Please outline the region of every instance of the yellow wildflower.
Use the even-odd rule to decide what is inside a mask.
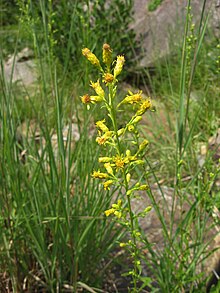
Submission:
[[[122,248],[124,247],[127,246],[127,243],[122,243],[122,242],[118,245]]]
[[[96,142],[100,145],[104,145],[106,142],[107,140],[108,139],[103,136],[100,137],[98,137],[96,138]]]
[[[119,208],[121,208],[122,204],[122,200],[120,198],[117,202]]]
[[[105,119],[101,120],[96,122],[96,127],[98,128],[105,133],[109,131],[108,127],[105,125]]]
[[[119,199],[117,202],[117,204],[112,204],[112,208],[116,209],[120,209],[122,205],[122,200]]]
[[[124,56],[119,55],[118,57],[117,55],[117,59],[116,64],[114,70],[114,78],[115,78],[121,73],[123,66],[125,62],[125,60]]]
[[[122,212],[116,210],[114,213],[114,214],[119,220],[122,216]]]
[[[110,184],[111,186],[114,181],[113,180],[109,180],[103,183],[105,191],[106,190],[110,190]]]
[[[109,178],[109,175],[107,173],[103,173],[98,170],[99,171],[93,171],[93,174],[91,175],[93,178],[100,179],[105,179]]]
[[[91,97],[87,94],[81,97],[82,103],[87,104],[91,103]]]
[[[148,109],[152,108],[152,104],[150,100],[144,100],[140,105],[140,107],[138,111],[136,113],[137,116],[143,115]]]
[[[113,162],[114,161],[116,167],[116,171],[120,170],[118,169],[123,169],[124,167],[125,162],[123,156],[117,155],[117,156],[113,158]]]
[[[101,102],[103,99],[99,96],[91,96],[87,94],[81,97],[81,99],[82,103],[87,104],[94,103],[92,104],[99,102]]]
[[[109,209],[104,212],[107,217],[114,213],[115,211],[116,210],[112,208],[110,209]]]
[[[128,93],[131,95],[128,95],[124,98],[120,104],[125,104],[123,103],[130,104],[135,104],[139,103],[142,99],[142,95],[141,97],[142,91],[137,92],[139,93],[134,94],[131,92]]]
[[[107,131],[105,134],[96,138],[96,142],[100,145],[104,145],[107,141],[112,135],[112,131]]]
[[[84,55],[87,59],[89,61],[94,65],[98,67],[100,69],[102,69],[99,61],[97,57],[87,48],[83,48],[82,51],[83,57]]]
[[[90,82],[91,86],[95,91],[97,95],[101,97],[103,99],[104,99],[104,95],[105,95],[104,91],[101,86],[99,82],[99,80],[96,81],[98,82],[92,82],[92,81]]]
[[[108,162],[109,163],[105,163],[104,166],[107,172],[108,173],[112,175],[113,175],[113,170],[110,163]]]
[[[105,73],[103,77],[103,82],[107,84],[112,83],[114,80],[114,76],[110,73]]]
[[[107,65],[109,67],[111,65],[112,59],[112,50],[110,46],[110,45],[105,43],[103,46],[103,63]]]

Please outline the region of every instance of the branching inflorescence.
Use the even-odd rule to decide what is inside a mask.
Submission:
[[[92,172],[92,177],[103,181],[102,183],[105,190],[109,190],[113,186],[122,186],[126,195],[121,196],[109,209],[104,212],[107,217],[111,215],[122,225],[129,231],[130,239],[124,243],[120,243],[120,247],[125,247],[130,253],[133,264],[133,268],[129,273],[133,279],[133,287],[132,292],[140,292],[137,286],[137,282],[141,277],[141,272],[140,253],[137,244],[141,239],[141,235],[137,219],[146,215],[149,211],[151,207],[144,207],[142,212],[135,213],[131,205],[131,199],[136,197],[138,191],[148,189],[148,184],[141,184],[140,179],[134,181],[135,169],[139,167],[143,167],[145,163],[143,159],[149,144],[146,139],[140,139],[138,125],[142,119],[142,115],[148,110],[152,110],[152,103],[150,98],[143,98],[141,90],[136,93],[128,92],[127,96],[118,103],[116,96],[117,91],[118,77],[122,71],[126,59],[121,55],[117,56],[115,61],[112,60],[112,50],[109,44],[104,44],[102,60],[104,65],[104,70],[99,60],[87,47],[82,50],[82,54],[99,70],[101,77],[95,82],[91,81],[91,86],[96,94],[92,95],[86,94],[80,98],[85,105],[90,109],[90,105],[100,103],[107,110],[107,114],[110,119],[109,123],[104,119],[96,122],[96,126],[98,130],[98,134],[96,141],[105,152],[108,147],[110,155],[99,157],[100,169]],[[118,116],[126,105],[131,105],[134,113],[122,129],[118,127]]]

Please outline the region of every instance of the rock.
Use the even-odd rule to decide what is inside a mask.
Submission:
[[[24,48],[23,50],[15,55],[11,56],[10,55],[8,59],[4,64],[4,74],[7,82],[10,82],[11,79],[13,83],[17,82],[25,86],[29,86],[35,82],[37,81],[37,76],[38,78],[35,61],[34,61],[33,57],[33,52],[28,48]]]
[[[198,162],[200,167],[202,167],[206,161],[207,155],[210,155],[211,152],[211,157],[213,161],[214,164],[218,165],[220,161],[220,127],[213,136],[209,138],[208,142],[199,144],[199,152],[197,156]],[[217,177],[218,181],[220,180]]]
[[[160,58],[171,52],[174,45],[181,45],[184,29],[185,16],[186,12],[187,0],[181,1],[183,0],[165,0],[159,5],[155,11],[148,11],[148,5],[153,0],[134,0],[134,22],[131,27],[135,31],[137,38],[141,38],[142,42],[142,48],[144,51],[144,56],[140,63],[141,67],[151,66]],[[211,8],[209,23],[211,30],[215,33],[217,37],[220,36],[220,9],[219,0],[207,1],[206,6],[206,12]],[[191,2],[193,17],[193,22],[198,22],[200,18],[203,2],[202,0],[195,0]]]
[[[219,128],[214,136],[211,137],[208,142],[209,144],[209,148],[213,153],[213,159],[216,163],[217,162],[220,160],[220,128]]]

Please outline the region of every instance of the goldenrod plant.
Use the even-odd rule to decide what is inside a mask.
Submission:
[[[135,198],[140,190],[147,190],[149,187],[134,176],[135,169],[139,167],[143,167],[145,163],[143,158],[150,143],[145,139],[140,140],[138,126],[145,112],[153,109],[152,103],[150,98],[143,98],[141,90],[136,93],[128,92],[126,97],[119,102],[117,96],[118,77],[121,73],[124,67],[125,59],[123,55],[118,55],[115,61],[112,60],[112,49],[109,44],[103,44],[102,66],[99,59],[87,48],[82,49],[82,54],[100,71],[100,77],[94,82],[92,80],[90,84],[95,93],[94,95],[85,94],[81,97],[82,103],[86,104],[88,111],[92,104],[100,103],[103,108],[107,111],[107,116],[101,120],[96,122],[98,134],[96,140],[102,149],[103,156],[99,156],[100,169],[94,170],[91,176],[95,179],[101,180],[104,189],[109,191],[112,186],[119,186],[123,187],[122,192],[116,202],[112,202],[112,206],[108,209],[104,211],[106,217],[113,216],[114,219],[127,229],[129,236],[128,242],[120,243],[120,247],[125,247],[130,254],[132,260],[133,268],[127,273],[133,277],[131,292],[140,292],[141,288],[138,288],[138,282],[141,278],[141,269],[140,252],[138,248],[138,242],[141,241],[141,235],[137,219],[146,215],[152,207],[147,206],[143,207],[143,211],[136,213],[132,207],[131,201]],[[123,127],[118,126],[119,117],[123,109],[123,105],[125,110],[131,105],[133,109],[133,113]],[[112,155],[106,157],[106,153]]]

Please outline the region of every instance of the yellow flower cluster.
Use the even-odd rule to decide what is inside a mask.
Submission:
[[[111,138],[113,133],[111,133],[113,132],[108,130],[110,129],[106,126],[105,121],[105,119],[101,120],[96,122],[96,126],[98,129],[99,136],[97,136],[96,141],[99,145],[105,145]]]
[[[112,214],[113,214],[118,218],[120,219],[122,216],[122,201],[119,199],[117,202],[117,204],[112,204],[112,208],[109,209],[105,211],[105,214],[107,217],[111,215]]]
[[[118,107],[122,104],[134,104],[139,103],[142,99],[142,91],[137,92],[139,93],[134,94],[130,91],[129,90],[129,95],[126,96],[118,106]]]
[[[107,113],[108,120],[103,119],[96,122],[97,134],[96,141],[100,146],[104,146],[101,151],[109,151],[110,155],[105,154],[99,157],[100,169],[94,170],[91,176],[95,179],[102,180],[102,184],[105,190],[109,190],[113,186],[123,191],[124,196],[123,207],[121,198],[108,209],[104,211],[106,217],[113,215],[118,223],[125,226],[131,238],[125,243],[120,243],[120,247],[124,247],[129,251],[134,267],[129,273],[133,278],[133,284],[136,284],[141,271],[140,267],[141,263],[139,257],[138,241],[141,241],[141,235],[137,219],[145,216],[150,211],[151,207],[143,207],[142,212],[135,212],[132,208],[133,206],[131,200],[142,195],[143,191],[149,189],[148,185],[141,182],[141,179],[136,181],[132,180],[132,174],[136,169],[145,171],[142,167],[145,163],[144,156],[149,143],[146,139],[140,140],[140,133],[137,126],[142,119],[142,115],[148,110],[153,110],[152,103],[150,98],[144,98],[141,90],[134,93],[129,91],[119,104],[116,97],[118,78],[124,68],[125,59],[123,55],[116,56],[116,60],[112,60],[112,50],[109,44],[104,44],[102,54],[103,68],[97,57],[87,48],[82,49],[82,53],[100,72],[101,76],[98,80],[90,82],[90,85],[96,94],[92,95],[87,94],[81,97],[82,102],[89,108],[91,104],[101,103],[101,109],[104,109]],[[133,114],[130,119],[123,125],[123,121],[120,120],[123,109],[120,105],[130,105],[133,109]],[[138,291],[134,285],[134,292]]]
[[[102,172],[101,173],[99,169],[98,171],[94,171],[92,175],[93,178],[100,179],[106,179],[110,176],[107,174]]]
[[[95,96],[87,94],[81,97],[82,102],[88,106],[91,104],[102,103],[103,108],[107,110],[109,119],[108,124],[105,119],[100,120],[96,122],[96,126],[98,133],[95,141],[101,146],[105,146],[104,151],[108,146],[112,153],[112,156],[103,156],[99,157],[99,162],[103,166],[97,171],[93,171],[92,178],[103,180],[102,184],[105,190],[110,190],[111,186],[123,185],[126,189],[126,194],[128,198],[132,197],[134,192],[148,189],[148,185],[138,183],[130,187],[131,181],[131,174],[136,166],[144,164],[143,156],[149,143],[145,138],[141,143],[138,134],[137,125],[142,119],[142,115],[148,110],[152,109],[151,98],[144,98],[141,91],[134,92],[130,91],[121,102],[117,104],[116,96],[118,77],[122,72],[125,61],[124,55],[117,56],[116,60],[112,61],[112,50],[109,44],[104,44],[102,54],[103,68],[97,57],[87,48],[82,49],[82,54],[95,66],[99,69],[102,77],[94,82],[94,81],[89,82],[91,87],[95,92]],[[122,105],[133,105],[134,114],[127,123],[127,124],[120,128],[117,127],[117,114],[123,110],[118,108]],[[120,219],[123,210],[121,206],[121,200],[117,204],[113,204],[111,208],[105,211],[106,216],[113,214]],[[126,140],[128,132],[130,136],[134,137],[132,149],[123,150],[126,148]]]

